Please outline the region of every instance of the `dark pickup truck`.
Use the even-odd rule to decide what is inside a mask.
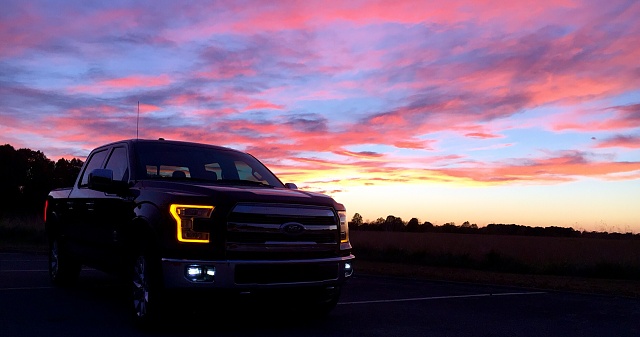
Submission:
[[[55,285],[68,286],[77,280],[82,265],[126,276],[131,288],[131,308],[136,322],[147,322],[167,309],[166,294],[185,291],[207,294],[289,292],[317,313],[327,313],[337,304],[341,286],[353,273],[351,248],[344,206],[325,195],[298,190],[294,184],[284,184],[260,162],[249,154],[223,147],[177,141],[136,139],[121,141],[99,147],[90,153],[73,187],[51,191],[45,207],[45,221],[49,244],[50,278]]]

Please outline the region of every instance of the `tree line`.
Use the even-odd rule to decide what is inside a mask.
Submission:
[[[446,233],[469,234],[485,234],[556,237],[575,237],[596,238],[619,239],[640,239],[640,234],[626,233],[616,233],[589,231],[582,231],[576,230],[570,227],[559,227],[555,226],[545,227],[536,227],[514,224],[489,224],[483,227],[465,221],[462,225],[457,225],[453,222],[446,223],[442,225],[435,225],[428,221],[421,222],[416,218],[412,218],[407,222],[403,221],[402,218],[390,215],[385,218],[379,218],[373,221],[365,222],[359,213],[355,213],[352,219],[348,224],[350,230],[361,231],[409,232],[414,233]]]
[[[69,160],[62,158],[54,162],[46,157],[41,151],[36,151],[26,148],[16,149],[8,144],[0,146],[0,215],[30,213],[42,213],[45,199],[51,189],[72,186],[83,164],[82,160],[75,158]]]

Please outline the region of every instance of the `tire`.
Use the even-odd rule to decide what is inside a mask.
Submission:
[[[71,286],[77,282],[82,265],[71,257],[66,250],[63,241],[58,237],[54,237],[49,240],[49,274],[51,282],[56,286],[63,287]]]
[[[160,318],[162,311],[162,289],[159,278],[159,267],[151,254],[143,245],[132,257],[130,270],[131,274],[130,280],[132,317],[135,325],[148,330]]]
[[[314,320],[326,318],[336,306],[340,297],[341,288],[337,285],[332,287],[325,287],[308,289],[300,291],[296,291],[288,294],[286,299],[289,303],[287,313],[293,316],[303,316],[300,318]]]
[[[335,308],[340,298],[341,288],[338,286],[327,289],[321,290],[318,299],[315,303],[310,304],[311,308],[311,312],[319,318],[321,318],[329,315],[331,311]]]

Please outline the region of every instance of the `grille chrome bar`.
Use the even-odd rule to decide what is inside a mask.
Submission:
[[[334,213],[331,209],[305,206],[287,205],[271,205],[249,204],[239,204],[234,207],[232,213],[239,213],[265,215],[293,216],[312,217],[333,217]]]
[[[270,224],[254,223],[250,223],[228,222],[228,230],[231,231],[254,232],[279,232],[282,226],[281,224]],[[328,231],[337,230],[337,225],[305,225],[305,232],[313,232]]]

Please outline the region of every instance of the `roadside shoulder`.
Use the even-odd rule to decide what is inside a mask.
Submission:
[[[636,298],[640,298],[640,280],[625,280],[603,279],[546,275],[518,274],[493,272],[468,269],[437,267],[384,262],[378,262],[358,260],[356,267],[356,273],[391,276],[444,281],[480,283],[496,285],[504,285],[530,288],[596,294],[601,294]]]

